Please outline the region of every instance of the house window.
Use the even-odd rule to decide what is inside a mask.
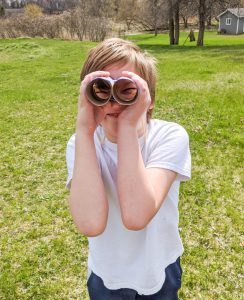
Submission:
[[[226,18],[226,25],[231,25],[231,20],[233,19],[229,18]]]

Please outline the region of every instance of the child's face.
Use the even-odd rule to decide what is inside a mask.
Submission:
[[[118,120],[118,114],[123,111],[126,107],[126,106],[121,105],[115,101],[110,101],[104,106],[104,110],[106,114],[105,118],[101,123],[102,126],[104,130],[106,137],[111,141],[115,143],[117,142]],[[118,79],[118,78],[123,76],[122,73],[123,71],[127,71],[135,73],[135,74],[139,75],[135,68],[132,64],[128,63],[122,64],[124,63],[119,62],[108,66],[103,69],[103,71],[107,71],[110,72],[110,77],[114,79]],[[138,133],[140,136],[140,129]],[[145,117],[145,121],[146,123],[146,119]]]

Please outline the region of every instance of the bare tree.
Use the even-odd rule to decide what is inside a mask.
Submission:
[[[179,43],[180,30],[179,15],[180,5],[179,7],[180,1],[181,0],[176,0],[174,6],[174,14],[175,30],[175,44],[178,45]]]
[[[139,16],[136,21],[138,25],[143,29],[141,30],[147,30],[154,31],[155,37],[157,34],[159,29],[168,28],[168,23],[167,2],[164,0],[143,0],[145,1],[140,1],[139,9]]]
[[[124,21],[127,27],[127,30],[130,30],[132,25],[138,21],[140,14],[140,8],[139,1],[137,0],[119,0],[119,2],[118,9],[119,7],[118,14],[118,20],[120,21]]]
[[[179,42],[180,29],[179,22],[179,11],[180,7],[179,6],[180,0],[168,0],[168,13],[169,27],[169,31],[170,45],[178,44]]]
[[[174,29],[174,16],[173,5],[172,0],[168,0],[168,12],[169,28],[169,33],[170,45],[174,45],[175,44]]]
[[[154,35],[157,36],[158,30],[158,23],[159,7],[159,0],[153,0],[153,19]]]
[[[188,19],[191,17],[197,16],[198,12],[198,1],[186,0],[180,0],[180,16],[182,19],[184,23],[184,27],[185,29],[188,28]]]
[[[198,10],[199,16],[199,33],[198,35],[197,46],[203,46],[204,42],[204,40],[205,22],[207,21],[207,25],[210,26],[211,24],[212,16],[213,18],[214,7],[228,8],[229,7],[238,7],[242,4],[243,0],[199,0],[198,4],[199,6]],[[219,13],[221,12],[220,10]]]
[[[80,1],[77,7],[58,15],[44,15],[32,14],[31,19],[28,15],[7,18],[0,21],[0,37],[7,38],[21,37],[22,36],[39,37],[37,36],[52,38],[67,38],[83,40],[84,38],[94,41],[100,41],[104,39],[108,33],[111,27],[110,23],[106,18],[98,16],[96,17],[90,15],[91,8],[90,4],[93,3],[84,0]],[[30,6],[30,4],[26,7]]]
[[[207,23],[207,27],[210,27],[211,25],[211,21],[214,19],[218,21],[219,21],[218,16],[220,13],[224,11],[228,8],[233,8],[244,7],[244,0],[215,0],[213,1],[208,1],[207,4],[206,19]]]
[[[203,46],[203,42],[204,36],[205,27],[206,9],[206,0],[199,0],[199,31],[197,43],[197,46]]]

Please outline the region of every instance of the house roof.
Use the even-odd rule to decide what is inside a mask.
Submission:
[[[227,9],[222,13],[219,15],[217,16],[219,17],[226,13],[228,11],[235,15],[235,16],[240,17],[244,17],[244,8],[230,8],[228,9]]]

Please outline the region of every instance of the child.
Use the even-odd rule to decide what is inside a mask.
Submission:
[[[88,279],[87,283],[90,299],[95,300],[130,299],[171,300],[178,299],[178,291],[181,286],[181,274],[180,257],[184,251],[178,229],[178,198],[180,182],[190,180],[191,164],[188,135],[182,126],[175,123],[150,118],[154,105],[156,75],[155,60],[132,43],[121,39],[113,38],[104,41],[91,50],[81,72],[81,85],[75,134],[68,141],[66,154],[68,173],[67,187],[70,191],[69,201],[71,213],[75,224],[80,232],[88,237],[89,243],[88,270]],[[94,106],[87,98],[86,87],[96,77],[110,77],[114,79],[126,77],[134,81],[139,91],[137,101],[131,105],[122,105],[112,99],[102,106]]]

